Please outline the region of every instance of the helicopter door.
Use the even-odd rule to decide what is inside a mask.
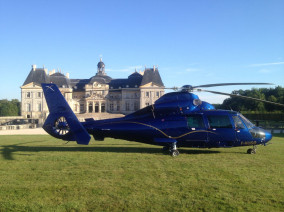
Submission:
[[[187,122],[187,127],[189,128],[190,132],[186,137],[186,145],[189,146],[194,146],[201,147],[206,145],[207,141],[207,130],[204,123],[203,116],[200,114],[192,114],[186,116]]]
[[[238,142],[247,142],[252,140],[252,137],[248,129],[244,124],[242,120],[239,116],[235,115],[232,116],[232,117],[234,121],[234,124],[236,135]]]
[[[213,147],[217,147],[234,146],[237,141],[236,134],[231,122],[230,117],[227,115],[207,115],[208,123],[209,126],[208,137],[209,142],[208,145]]]

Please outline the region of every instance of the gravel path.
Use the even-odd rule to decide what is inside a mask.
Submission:
[[[36,128],[34,129],[28,129],[12,130],[0,130],[0,135],[47,135],[47,133],[42,129],[44,128]]]

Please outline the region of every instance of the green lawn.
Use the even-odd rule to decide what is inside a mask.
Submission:
[[[92,140],[90,146],[80,146],[71,142],[67,144],[49,136],[0,136],[0,211],[156,211],[284,211],[284,137],[274,137],[270,146],[259,146],[255,155],[246,154],[247,147],[221,149],[180,149],[180,155],[175,158],[162,154],[160,147],[153,146],[120,140],[108,139],[103,142],[96,142]]]

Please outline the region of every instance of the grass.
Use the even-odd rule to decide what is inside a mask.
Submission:
[[[221,149],[180,149],[180,155],[175,158],[162,154],[160,147],[120,140],[108,139],[103,142],[96,142],[92,140],[90,146],[79,146],[71,142],[67,144],[61,141],[45,135],[37,136],[0,136],[0,211],[220,211],[284,211],[284,136],[274,137],[272,141],[273,145],[259,146],[255,155],[246,154],[247,147]]]

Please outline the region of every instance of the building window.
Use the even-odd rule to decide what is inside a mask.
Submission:
[[[38,103],[37,106],[37,108],[39,112],[42,111],[41,104],[42,103]]]
[[[110,111],[113,111],[114,110],[114,106],[113,103],[110,103]]]
[[[130,110],[130,106],[129,102],[126,102],[126,106],[125,104],[126,108],[126,111],[129,111]]]
[[[160,92],[156,92],[156,97],[159,97],[160,96]]]
[[[85,106],[84,104],[80,104],[80,113],[84,113],[85,112],[85,108],[84,110]]]
[[[146,92],[145,95],[146,97],[150,97],[150,92]]]
[[[102,103],[101,108],[101,112],[105,112],[105,103]]]
[[[134,110],[137,111],[139,109],[138,104],[138,102],[135,102],[134,105]]]
[[[98,113],[99,111],[99,104],[97,102],[95,105],[95,113]]]
[[[27,93],[26,97],[29,98],[31,98],[31,92],[27,92]]]
[[[89,113],[92,113],[93,111],[93,104],[91,103],[89,103],[88,109]]]
[[[146,106],[149,106],[151,104],[149,103],[145,103]]]
[[[27,112],[31,112],[31,104],[27,103],[29,104],[26,104],[26,110]]]
[[[120,105],[118,103],[117,107],[117,111],[120,111]]]
[[[41,92],[38,92],[37,95],[38,98],[41,98]]]

